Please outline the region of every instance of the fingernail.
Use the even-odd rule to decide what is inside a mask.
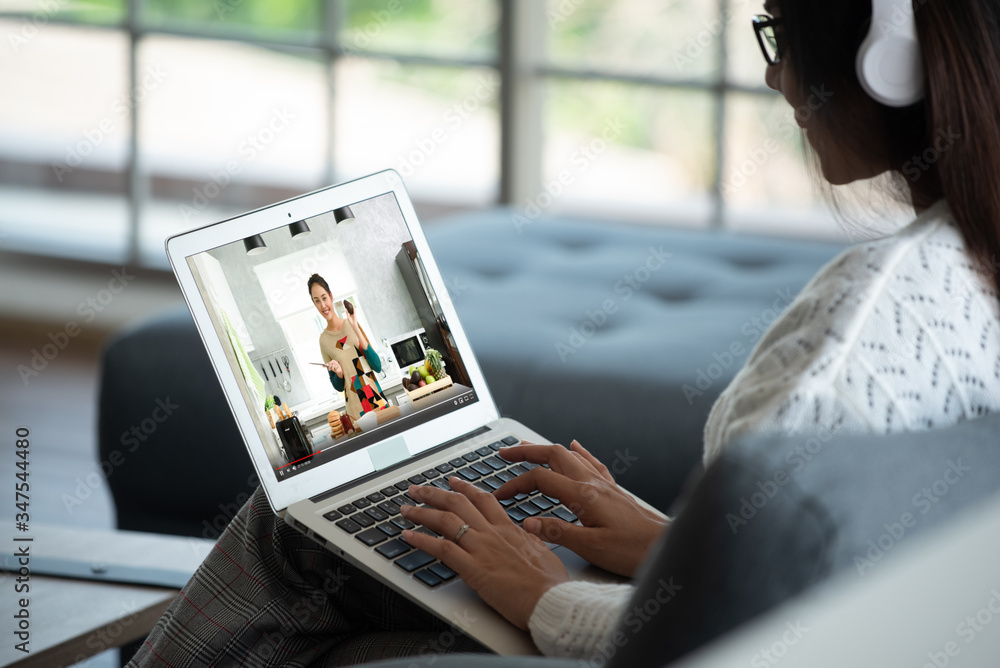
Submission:
[[[462,483],[466,482],[463,479],[457,476],[453,476],[449,478],[449,484],[453,486],[456,482]]]
[[[410,530],[404,530],[402,533],[402,537],[405,539],[409,539],[413,536],[413,532]]]
[[[408,504],[400,506],[400,514],[405,516],[409,513],[412,508],[412,506]]]

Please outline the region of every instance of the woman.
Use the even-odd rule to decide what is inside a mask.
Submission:
[[[885,107],[866,95],[855,74],[855,56],[870,27],[871,0],[768,0],[771,24],[757,24],[768,63],[766,81],[793,106],[824,179],[835,186],[885,174],[901,188],[919,216],[893,236],[850,248],[820,271],[757,345],[747,363],[715,404],[705,429],[706,463],[747,433],[794,434],[818,430],[886,433],[940,427],[1000,409],[1000,279],[996,262],[1000,254],[1000,126],[1000,0],[955,0],[917,4],[916,21],[925,67],[925,99],[903,109]],[[544,654],[586,657],[613,629],[632,588],[569,582],[562,566],[543,546],[538,536],[569,547],[593,563],[620,574],[633,575],[652,544],[669,523],[639,507],[617,487],[605,467],[574,441],[570,448],[526,445],[500,450],[505,459],[548,463],[514,479],[491,495],[453,478],[453,493],[433,487],[412,487],[409,494],[427,506],[405,508],[405,516],[442,534],[444,539],[406,531],[405,540],[441,559],[512,623],[529,630]],[[288,550],[290,541],[308,551],[308,541],[279,526],[259,491],[219,542],[238,548],[262,535],[281,537],[280,565],[296,560],[291,573],[272,569],[271,588],[340,562],[328,555],[315,563]],[[525,519],[524,532],[510,522],[496,500],[535,487],[578,508],[584,527],[536,518]],[[180,632],[172,617],[190,617],[217,594],[221,567],[208,561],[184,593],[197,596],[193,603],[177,602],[148,642],[159,652]],[[297,656],[305,663],[331,650],[307,635],[314,632],[333,645],[351,626],[343,621],[326,631],[318,621],[280,636],[289,649],[270,666]],[[262,646],[236,619],[215,641],[221,647],[239,633],[239,642]],[[339,601],[322,609],[327,621],[347,608]],[[425,646],[391,649],[390,654],[421,651]],[[824,90],[825,101],[809,100],[813,90]],[[289,611],[303,595],[279,605]],[[244,555],[252,561],[271,557],[271,547],[266,555]],[[370,656],[359,651],[348,658],[362,661]]]
[[[382,391],[375,374],[381,370],[381,360],[358,323],[356,313],[349,311],[346,320],[336,314],[329,284],[320,276],[314,273],[308,280],[308,287],[315,307],[328,324],[320,335],[319,344],[323,360],[327,367],[332,385],[339,392],[345,392],[347,413],[355,421],[368,412],[386,407],[388,403]]]

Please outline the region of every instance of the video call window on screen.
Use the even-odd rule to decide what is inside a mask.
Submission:
[[[433,419],[476,400],[471,382],[421,258],[410,235],[394,195],[389,193],[188,257],[188,262],[276,476],[283,479],[359,450],[421,422]]]

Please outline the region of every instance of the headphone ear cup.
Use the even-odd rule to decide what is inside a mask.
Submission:
[[[870,96],[879,102],[888,106],[901,107],[908,106],[917,102],[923,97],[923,68],[919,43],[909,37],[897,34],[880,36],[874,30],[859,50],[857,62],[857,73],[861,85]]]
[[[913,0],[872,0],[872,15],[867,35],[857,53],[856,70],[860,84],[869,96],[882,104],[893,107],[904,107],[914,104],[924,97],[924,75],[921,50],[918,38]]]

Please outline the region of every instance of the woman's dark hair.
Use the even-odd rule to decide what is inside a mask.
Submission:
[[[1000,175],[1000,0],[913,0],[919,40],[924,60],[926,99],[902,110],[883,106],[870,99],[861,87],[855,69],[856,53],[869,31],[872,14],[872,0],[780,0],[787,53],[801,91],[807,96],[824,87],[829,94],[827,101],[812,105],[825,136],[841,144],[861,158],[892,171],[893,184],[897,190],[912,192],[914,205],[923,209],[941,198],[946,199],[969,252],[978,267],[1000,294],[1000,184],[996,183]],[[875,119],[874,123],[858,123],[858,117]]]
[[[311,297],[311,290],[313,286],[317,284],[321,286],[326,292],[332,294],[332,292],[326,280],[319,275],[314,273],[309,277],[307,286]]]

